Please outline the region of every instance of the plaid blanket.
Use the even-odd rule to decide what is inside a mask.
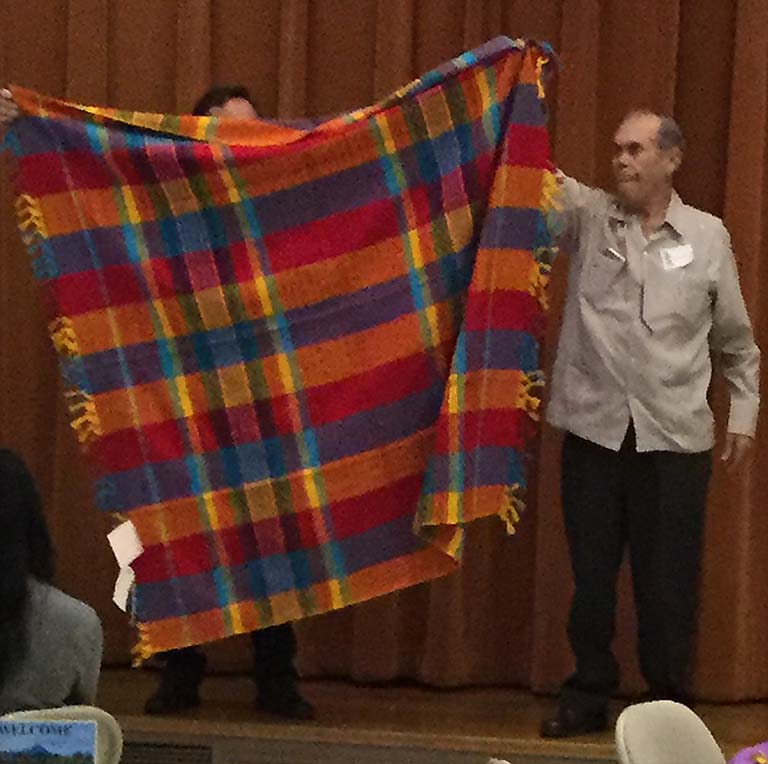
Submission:
[[[20,228],[50,306],[52,339],[59,354],[75,431],[93,466],[98,506],[133,522],[145,550],[135,562],[133,613],[140,630],[139,655],[213,640],[346,606],[451,572],[459,559],[464,523],[498,512],[514,527],[525,486],[524,454],[536,430],[538,339],[542,330],[550,241],[546,217],[556,186],[548,162],[542,71],[549,54],[545,46],[499,38],[438,68],[374,105],[310,125],[138,113],[70,104],[15,87],[13,94],[25,114],[6,135],[16,161]]]

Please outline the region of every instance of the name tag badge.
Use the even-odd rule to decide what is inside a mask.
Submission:
[[[663,266],[666,271],[682,268],[692,262],[694,255],[692,247],[686,244],[666,249],[660,251]]]

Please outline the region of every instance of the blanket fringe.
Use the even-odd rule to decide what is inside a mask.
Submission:
[[[102,430],[93,395],[72,384],[64,393],[70,416],[70,424],[76,434],[78,440],[81,445],[87,444],[102,434]],[[48,325],[48,329],[55,349],[62,358],[62,366],[66,367],[67,361],[80,355],[79,345],[72,321],[67,317],[58,317]],[[64,368],[64,378],[68,377]]]
[[[155,652],[149,645],[148,630],[147,626],[142,623],[136,623],[139,638],[137,644],[131,648],[132,663],[132,667],[137,668],[141,667],[145,661],[152,657]]]
[[[43,240],[47,237],[47,233],[41,207],[37,199],[27,194],[21,194],[16,198],[15,209],[17,214],[18,226],[23,242],[32,253],[36,252]]]
[[[538,421],[539,417],[538,410],[541,404],[541,390],[545,383],[543,371],[535,371],[527,374],[523,375],[519,389],[517,391],[514,403],[514,407],[525,411],[533,420]]]
[[[550,59],[545,56],[541,55],[537,57],[536,66],[536,80],[537,92],[539,99],[544,100],[546,96],[546,94],[543,82],[543,75],[545,66],[549,63]]]
[[[522,487],[520,483],[515,483],[507,487],[506,492],[504,505],[499,512],[499,515],[505,524],[508,535],[514,535],[521,518],[521,514],[525,509],[525,502],[522,497],[523,491]]]

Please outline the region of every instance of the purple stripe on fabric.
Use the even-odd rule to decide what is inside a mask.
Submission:
[[[49,119],[40,117],[26,116],[23,130],[17,130],[16,134],[24,155],[45,154],[51,153],[51,131]],[[63,118],[57,121],[56,130],[56,150],[64,152],[74,150],[91,150],[91,145],[87,133],[86,126],[83,122]],[[105,130],[104,128],[97,127],[96,129]]]
[[[405,515],[390,522],[338,542],[337,547],[344,556],[344,568],[348,575],[384,562],[389,562],[424,549],[428,544],[417,536],[413,529],[413,516]]]
[[[362,331],[391,321],[414,310],[414,305],[407,276],[356,292],[334,298],[307,307],[291,310],[286,313],[286,318],[289,323],[294,347],[302,347]]]
[[[325,463],[358,453],[373,449],[406,437],[434,425],[443,399],[444,385],[443,380],[435,380],[429,388],[404,398],[394,403],[377,407],[319,427],[315,429],[321,461]]]
[[[176,578],[166,581],[142,584],[136,587],[135,615],[139,621],[154,621],[217,609],[221,604],[218,599],[216,584],[212,570],[200,573]]]
[[[531,249],[536,241],[541,214],[537,209],[517,208],[493,208],[488,211],[480,243],[482,247],[495,248]]]
[[[348,169],[284,190],[253,198],[253,205],[258,218],[262,235],[290,229],[345,211],[361,207],[370,202],[387,198],[389,195],[379,161],[375,161]]]
[[[467,371],[486,369],[492,359],[494,369],[519,369],[525,372],[536,371],[539,367],[539,343],[530,333],[513,330],[490,329],[482,331],[468,331],[466,345]]]
[[[519,480],[519,475],[513,477],[515,469],[519,467],[519,460],[513,448],[507,447],[484,446],[470,451],[466,451],[462,453],[463,462],[464,486],[468,488],[508,484]],[[433,454],[430,459],[430,493],[438,493],[450,490],[450,468],[451,455]]]
[[[127,511],[136,507],[194,495],[193,486],[186,466],[183,461],[175,461],[159,462],[129,470],[112,474],[111,481],[114,490],[110,497],[111,502],[110,511]],[[150,488],[146,474],[148,470],[152,472],[157,490],[157,497]]]
[[[514,91],[513,105],[510,119],[513,124],[533,126],[545,126],[547,119],[544,102],[539,99],[537,86],[530,84],[518,84]]]

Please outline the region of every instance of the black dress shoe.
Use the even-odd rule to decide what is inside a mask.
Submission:
[[[606,730],[608,725],[606,712],[587,712],[571,707],[561,707],[555,717],[545,720],[541,726],[540,735],[544,738],[563,738],[592,733]]]
[[[278,693],[271,694],[259,693],[255,706],[260,710],[273,715],[289,719],[306,721],[314,718],[315,712],[313,706],[296,692]]]

